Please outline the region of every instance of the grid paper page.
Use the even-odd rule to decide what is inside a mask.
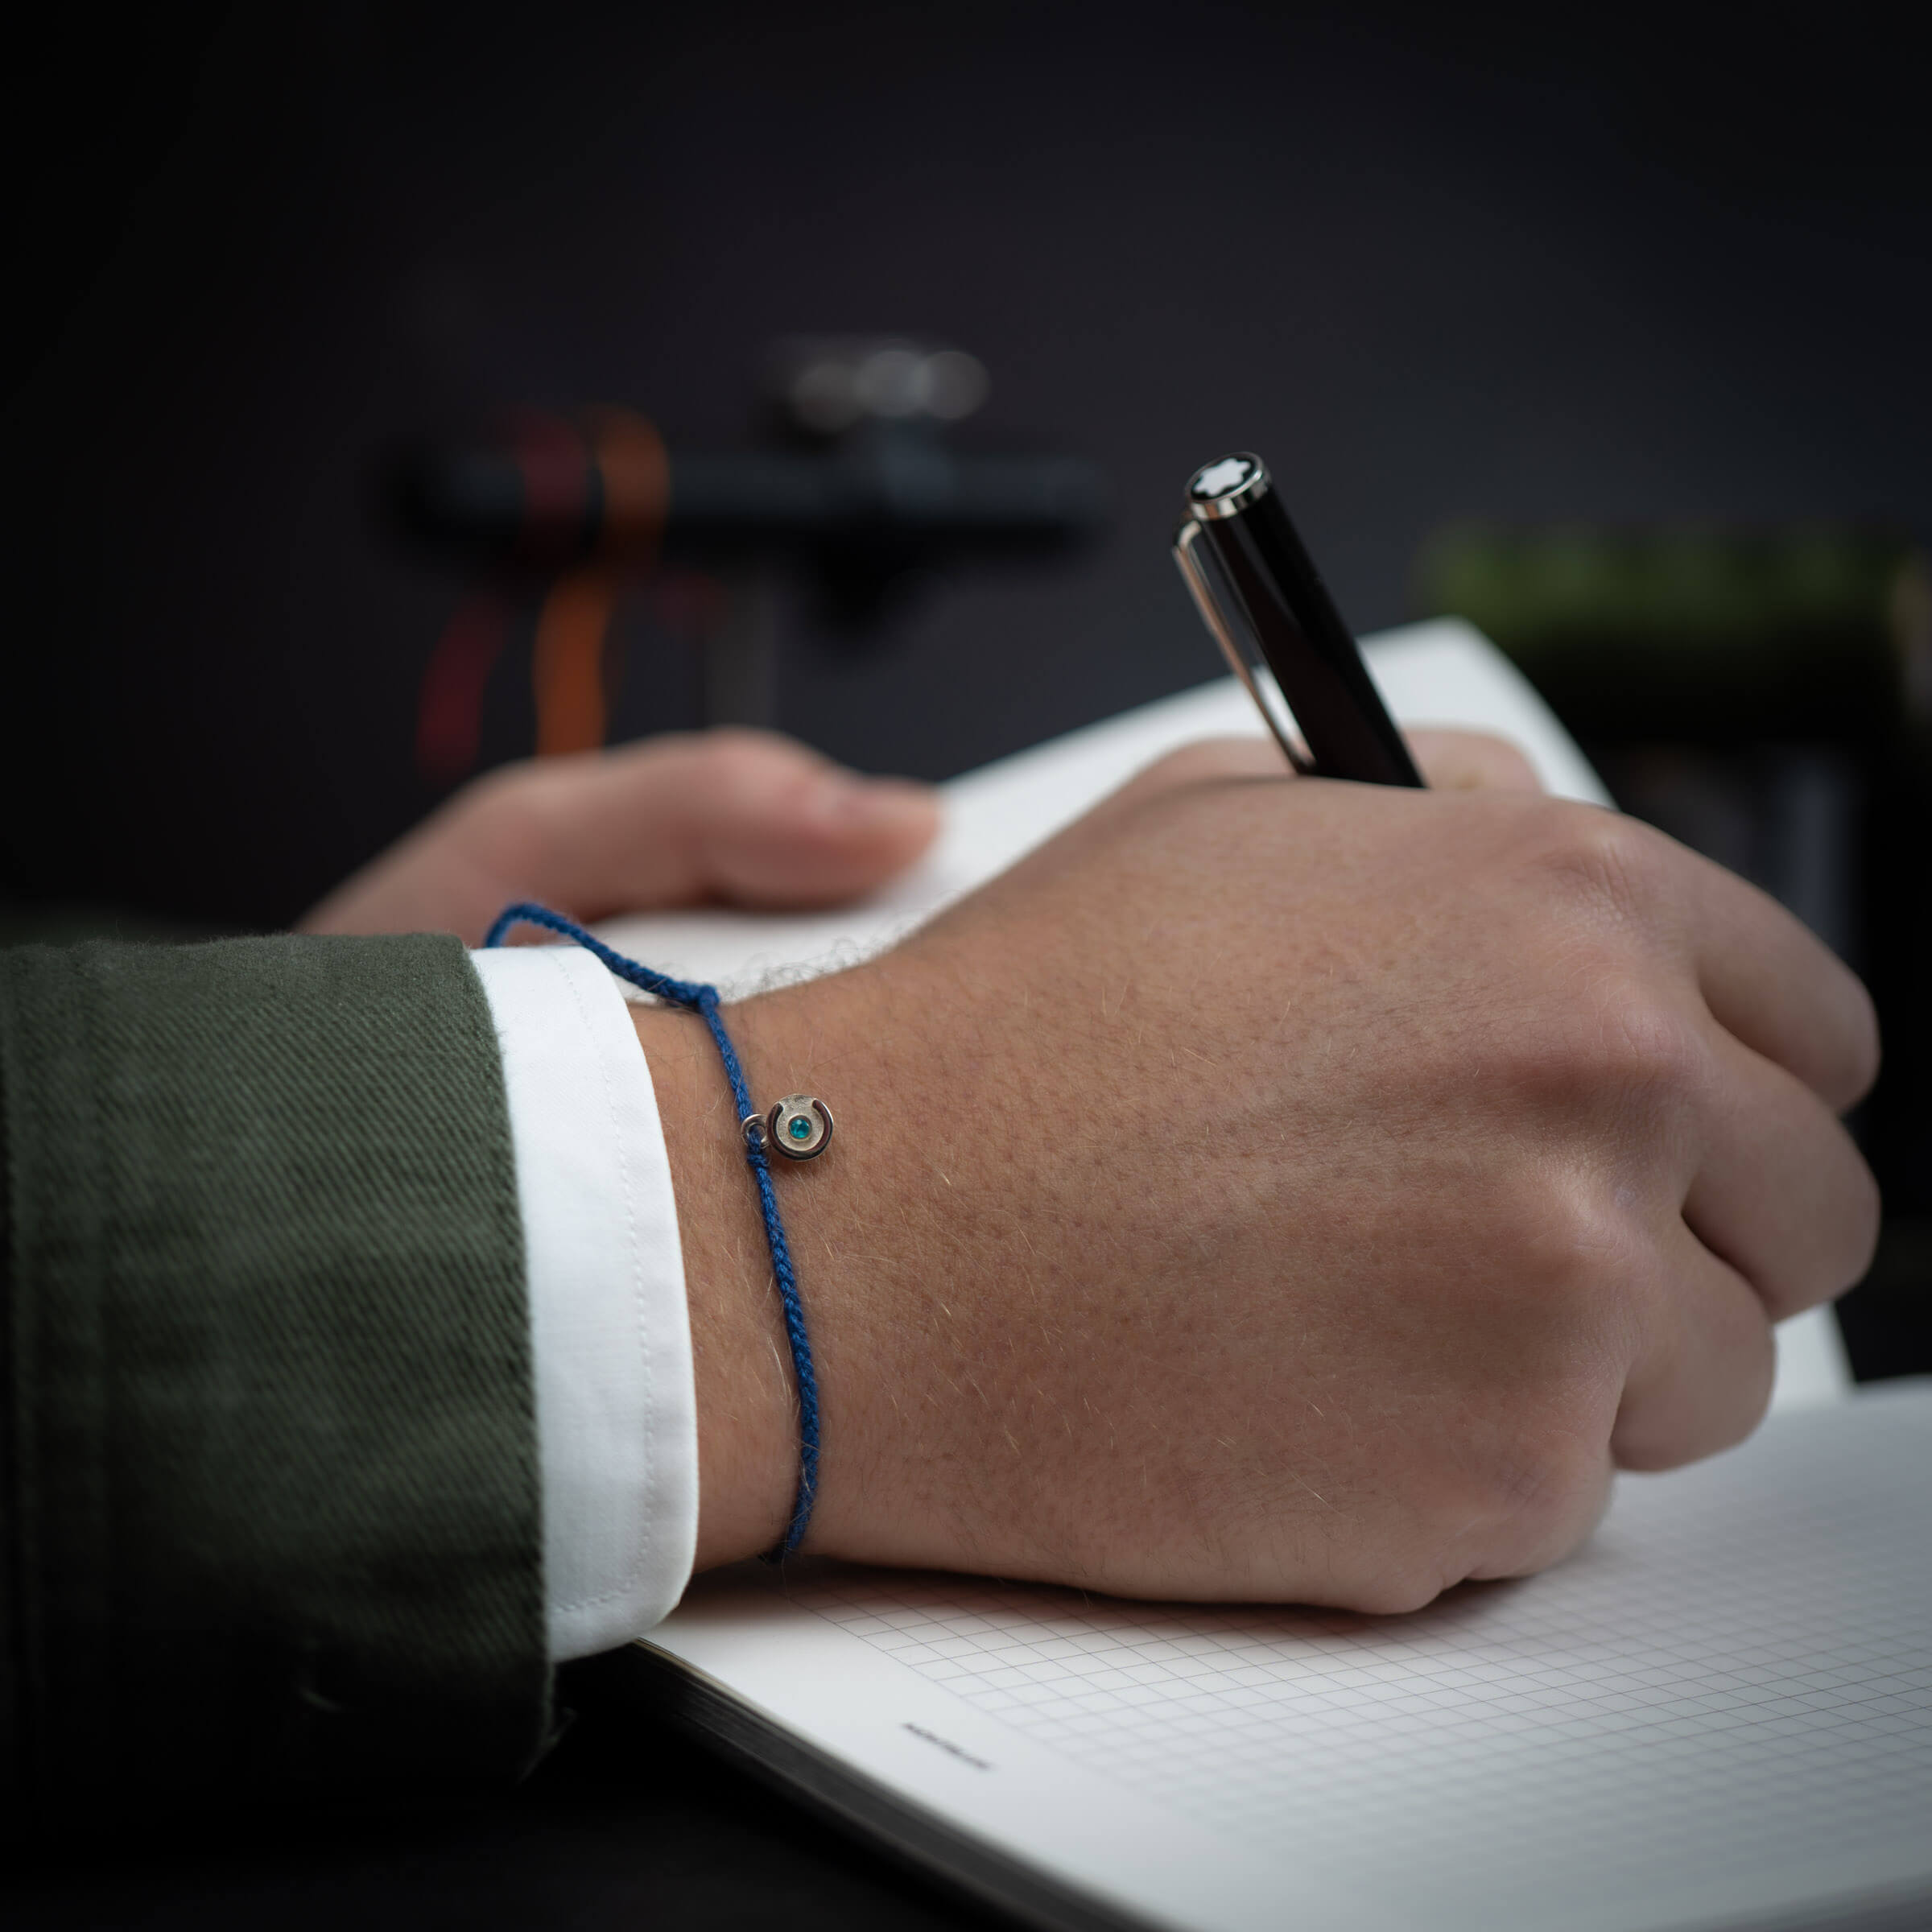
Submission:
[[[1657,1925],[1728,1918],[1727,1901],[1802,1896],[1932,1874],[1932,1400],[1891,1394],[1783,1420],[1734,1455],[1669,1477],[1625,1480],[1608,1523],[1581,1558],[1530,1582],[1468,1587],[1412,1617],[1130,1603],[1034,1587],[833,1567],[793,1582],[789,1600],[1069,1761],[1260,1851],[1290,1849],[1290,1867],[1347,1889],[1371,1880],[1392,1905],[1435,1903],[1427,1922],[1512,1925]]]

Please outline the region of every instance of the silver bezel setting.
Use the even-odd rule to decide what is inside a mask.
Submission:
[[[811,1160],[823,1154],[832,1140],[835,1123],[830,1109],[822,1100],[810,1095],[794,1094],[783,1096],[772,1106],[763,1121],[767,1147],[795,1162]],[[794,1138],[791,1123],[800,1118],[810,1123],[812,1131],[806,1139]]]
[[[1189,480],[1186,499],[1190,514],[1201,521],[1221,520],[1240,514],[1269,492],[1271,483],[1265,465],[1252,452],[1234,452],[1201,466]],[[1235,489],[1220,495],[1197,496],[1195,488],[1203,477],[1228,461],[1241,461],[1253,465],[1253,473]]]

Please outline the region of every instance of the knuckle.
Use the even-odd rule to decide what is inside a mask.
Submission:
[[[1638,1233],[1629,1216],[1603,1190],[1536,1163],[1526,1163],[1513,1183],[1492,1184],[1484,1191],[1480,1232],[1484,1274],[1480,1291],[1490,1322],[1498,1330],[1492,1355],[1509,1402],[1535,1397],[1551,1369],[1574,1361],[1579,1347],[1591,1344],[1607,1323],[1619,1320],[1629,1284],[1643,1273]]]
[[[1624,1117],[1634,1112],[1654,1120],[1678,1113],[1708,1092],[1718,1071],[1713,1046],[1697,1019],[1655,988],[1613,963],[1589,962],[1596,980],[1590,996],[1551,1004],[1538,1019],[1515,1033],[1507,1051],[1511,1085],[1552,1112],[1600,1123],[1606,1113]]]
[[[1713,1053],[1705,1034],[1694,1018],[1643,986],[1626,985],[1610,989],[1599,1004],[1591,1026],[1577,1044],[1584,1071],[1597,1084],[1617,1096],[1678,1096],[1702,1091],[1713,1075]]]
[[[1550,1186],[1543,1174],[1523,1174],[1514,1185],[1496,1187],[1488,1196],[1494,1241],[1493,1258],[1504,1278],[1540,1301],[1571,1288],[1605,1238],[1596,1216],[1579,1189]]]
[[[1542,836],[1536,857],[1544,884],[1560,903],[1595,912],[1619,927],[1645,927],[1656,918],[1666,899],[1673,873],[1671,846],[1660,834],[1629,818],[1594,807],[1557,800],[1542,818]]]

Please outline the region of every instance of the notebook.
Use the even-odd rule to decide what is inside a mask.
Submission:
[[[1849,1397],[1833,1328],[1822,1315],[1781,1330],[1777,1414],[1749,1444],[1686,1472],[1621,1480],[1607,1522],[1582,1554],[1538,1579],[1461,1587],[1414,1616],[1373,1618],[1290,1608],[1143,1604],[995,1580],[795,1562],[778,1572],[754,1565],[704,1578],[630,1659],[638,1694],[824,1808],[1042,1926],[1411,1932],[1670,1932],[1923,1926],[1932,1913],[1932,1383]],[[1016,857],[1170,745],[1208,733],[1258,729],[1232,683],[1189,692],[954,782],[942,842],[923,869],[866,906],[825,918],[766,919],[710,912],[621,923],[611,936],[654,964],[741,992],[865,957]],[[1594,775],[1526,684],[1466,626],[1432,624],[1372,642],[1369,661],[1398,718],[1496,729],[1524,745],[1552,790],[1600,799]]]
[[[798,1563],[706,1577],[635,1655],[641,1690],[692,1726],[828,1809],[1042,1926],[1160,1926],[1199,1932],[1699,1932],[1925,1927],[1932,1919],[1932,1384],[1921,1382],[1775,1417],[1744,1447],[1682,1472],[1621,1480],[1608,1520],[1582,1554],[1534,1579],[1460,1587],[1416,1615],[1377,1619],[1289,1608],[1141,1604],[990,1580]]]

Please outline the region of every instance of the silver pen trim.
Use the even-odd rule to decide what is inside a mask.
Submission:
[[[1217,644],[1232,672],[1245,690],[1291,767],[1302,776],[1315,776],[1314,762],[1290,738],[1264,696],[1244,654],[1240,650],[1208,579],[1191,548],[1199,533],[1200,524],[1191,518],[1182,523],[1173,544],[1173,556],[1203,621]]]

